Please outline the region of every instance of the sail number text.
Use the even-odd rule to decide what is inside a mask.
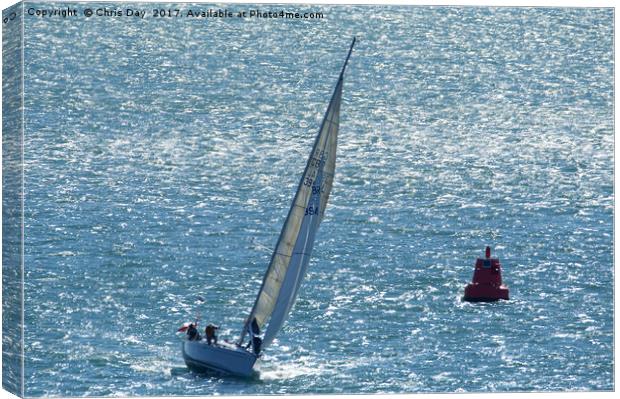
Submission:
[[[304,181],[304,186],[312,187],[312,195],[316,195],[324,192],[324,183],[319,186],[317,185],[313,185],[313,183],[317,183],[311,177],[307,177]]]
[[[319,207],[310,206],[305,209],[305,215],[318,215],[319,213]]]

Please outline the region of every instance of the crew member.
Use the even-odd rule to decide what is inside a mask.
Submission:
[[[200,340],[200,334],[199,334],[195,324],[193,323],[191,323],[188,328],[187,331],[188,340],[192,341],[196,340]]]
[[[214,331],[219,329],[219,327],[210,324],[206,326],[205,330],[205,334],[207,339],[207,342],[210,346],[212,343],[217,344],[217,337]]]
[[[262,340],[259,335],[260,335],[260,330],[257,321],[254,317],[250,325],[250,338],[246,348],[247,350],[251,345],[253,348],[253,350],[256,355],[259,355],[262,344]]]

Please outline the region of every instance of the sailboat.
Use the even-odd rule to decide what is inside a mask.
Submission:
[[[342,68],[328,107],[297,188],[296,192],[251,312],[245,320],[239,339],[233,343],[226,342],[209,344],[204,340],[184,340],[182,346],[183,359],[189,368],[198,372],[206,372],[213,371],[247,377],[252,375],[255,363],[265,349],[270,345],[288,317],[297,295],[308,265],[319,225],[324,215],[326,206],[332,187],[334,176],[344,73],[355,43],[354,37]]]

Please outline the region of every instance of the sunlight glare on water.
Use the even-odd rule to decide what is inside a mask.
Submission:
[[[26,370],[27,396],[68,396],[361,393],[563,390],[613,390],[613,9],[359,6],[286,6],[296,10],[321,10],[327,17],[320,20],[180,20],[77,18],[70,21],[26,18],[25,252]],[[345,78],[335,183],[309,268],[293,312],[251,379],[196,376],[184,367],[176,328],[195,317],[221,325],[221,338],[236,339],[254,300],[353,34],[358,38]],[[502,263],[511,301],[488,304],[463,303],[460,296],[487,244]],[[283,6],[260,5],[265,11]]]

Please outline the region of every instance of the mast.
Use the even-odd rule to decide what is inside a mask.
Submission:
[[[345,60],[340,74],[339,79],[342,79],[344,75],[345,70],[352,52],[354,46],[356,41],[356,37],[354,36],[351,44],[350,47],[349,51]]]

